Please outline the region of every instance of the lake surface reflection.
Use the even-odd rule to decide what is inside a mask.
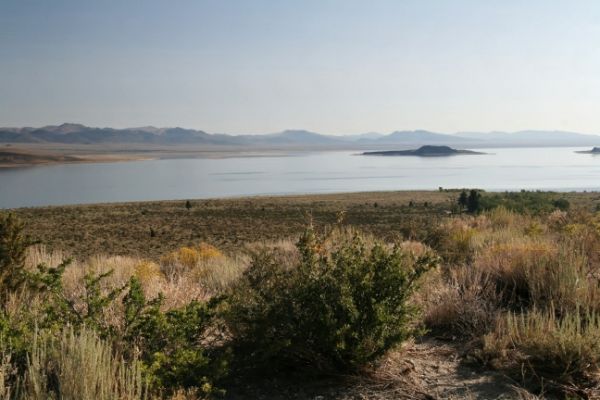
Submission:
[[[89,164],[76,164],[0,169],[0,208],[48,205],[178,199],[229,197],[233,196],[422,189],[475,187],[493,191],[532,189],[565,191],[600,190],[600,156],[574,153],[582,148],[505,148],[501,149],[476,149],[490,154],[427,158],[406,157],[359,156],[351,152],[292,152],[284,156],[178,159]]]

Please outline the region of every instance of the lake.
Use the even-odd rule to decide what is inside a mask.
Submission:
[[[292,152],[283,156],[180,159],[173,159],[91,164],[71,164],[0,169],[0,208],[109,202],[230,197],[234,196],[396,190],[437,190],[440,186],[446,188],[479,188],[492,191],[531,189],[566,191],[600,190],[600,156],[574,153],[582,148],[498,148],[477,150],[491,154],[425,158],[408,157],[359,156],[354,152]]]

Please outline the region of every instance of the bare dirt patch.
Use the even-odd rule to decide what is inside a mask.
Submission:
[[[260,385],[242,384],[228,394],[226,398],[233,400],[248,398],[271,400],[287,399],[304,400],[325,400],[329,399],[350,400],[384,400],[399,399],[432,400],[453,399],[492,400],[533,399],[537,398],[518,386],[517,382],[498,372],[486,369],[479,365],[466,363],[459,345],[432,339],[428,339],[418,343],[408,343],[400,350],[394,352],[384,359],[375,370],[360,377],[338,377],[327,379],[317,379],[301,382],[290,380],[273,379],[266,382],[261,380]]]

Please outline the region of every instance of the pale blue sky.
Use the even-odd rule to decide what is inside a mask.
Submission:
[[[420,128],[445,132],[481,130],[560,129],[600,134],[600,1],[323,1],[249,1],[182,1],[0,0],[0,126],[35,126],[75,121],[94,126],[181,126],[214,132],[239,133],[273,132],[289,128],[300,128],[335,134]]]

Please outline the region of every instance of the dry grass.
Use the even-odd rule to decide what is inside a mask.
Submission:
[[[506,363],[506,367],[522,371],[527,376],[543,383],[574,386],[598,382],[600,368],[600,317],[596,314],[583,314],[576,312],[569,312],[557,317],[553,309],[546,311],[533,310],[523,314],[510,313],[500,320],[495,330],[484,337],[484,353],[493,358],[496,363]]]
[[[294,240],[303,229],[310,217],[318,225],[334,224],[340,211],[345,211],[345,222],[364,231],[376,233],[378,237],[390,240],[396,238],[400,231],[406,238],[424,227],[423,219],[431,220],[442,217],[454,205],[456,192],[381,192],[306,196],[262,197],[231,199],[192,200],[193,207],[189,211],[185,207],[185,201],[174,201],[31,208],[14,210],[26,223],[29,233],[43,241],[50,249],[67,251],[82,260],[97,254],[121,255],[146,258],[156,261],[162,256],[184,246],[194,246],[201,242],[212,244],[221,250],[231,253],[237,252],[246,244],[264,241],[272,242],[289,239]]]
[[[24,400],[45,400],[55,398],[66,400],[140,400],[145,398],[145,385],[142,378],[142,371],[136,362],[128,363],[113,353],[111,346],[100,339],[95,332],[84,328],[77,332],[67,326],[58,338],[36,335],[23,384]]]
[[[15,394],[16,388],[11,384],[11,380],[16,376],[17,372],[14,366],[11,361],[11,355],[4,353],[0,353],[0,399],[10,399]],[[0,348],[4,348],[3,347],[0,343]]]
[[[160,270],[166,276],[169,281],[179,281],[184,277],[203,289],[210,295],[221,292],[240,276],[248,262],[248,258],[243,256],[227,257],[214,246],[205,243],[201,243],[193,247],[183,247],[162,257],[160,261]]]
[[[600,382],[600,281],[599,232],[596,215],[576,212],[570,214],[559,212],[537,217],[519,215],[501,209],[473,218],[458,218],[445,224],[448,243],[454,245],[455,252],[448,251],[446,268],[429,278],[418,302],[425,308],[424,323],[436,332],[464,339],[481,339],[483,344],[482,354],[483,359],[519,379],[527,378],[527,382],[543,383],[567,393],[592,393]]]
[[[375,198],[367,195],[333,196],[324,201],[319,197],[293,197],[281,199],[244,199],[195,202],[191,212],[175,202],[55,208],[18,211],[40,221],[42,236],[67,221],[53,247],[36,246],[28,253],[27,264],[30,269],[41,263],[55,267],[64,259],[76,239],[88,247],[72,246],[76,258],[63,277],[67,296],[78,300],[84,293],[84,276],[114,271],[102,284],[105,292],[124,285],[133,275],[138,278],[148,299],[164,294],[164,309],[180,307],[194,300],[205,300],[230,288],[246,268],[250,254],[269,248],[283,265],[293,265],[299,256],[294,244],[308,219],[305,211],[310,210],[317,229],[323,223],[335,224],[339,210],[346,208],[345,222],[354,227],[333,229],[322,250],[331,252],[344,237],[351,236],[354,228],[364,229],[369,234],[394,242],[409,253],[420,255],[436,250],[444,259],[444,267],[425,276],[413,301],[423,308],[423,323],[436,334],[481,347],[475,355],[521,380],[523,370],[531,382],[533,378],[584,391],[600,383],[600,250],[600,217],[587,211],[559,211],[539,216],[517,214],[501,208],[477,216],[459,215],[440,218],[454,193],[430,193],[428,209],[406,205],[414,194],[395,195],[390,193]],[[41,309],[35,297],[24,291],[12,295],[5,306],[9,315],[18,317],[21,308]],[[102,343],[65,334],[60,341],[101,353]],[[9,390],[5,377],[12,373],[10,359],[0,357],[0,397]],[[119,301],[106,310],[106,324],[117,325],[123,311]],[[77,351],[71,351],[73,360],[62,360],[65,369],[75,368]],[[572,203],[593,201],[591,195],[569,197]],[[107,367],[117,359],[97,366],[111,373],[124,367]],[[174,399],[193,399],[196,395],[191,392],[179,392]],[[155,226],[159,235],[151,238],[145,229]],[[536,398],[531,393],[522,390],[522,398]],[[103,246],[97,238],[108,241]]]
[[[449,271],[445,278],[440,271],[437,275],[430,276],[424,285],[425,289],[421,293],[421,306],[424,310],[424,324],[438,334],[466,339],[476,338],[489,331],[490,327],[494,324],[500,308],[500,300],[493,282],[487,273],[472,268],[468,266],[461,266]]]
[[[592,273],[595,268],[583,253],[564,241],[560,243],[543,240],[535,240],[525,237],[520,240],[516,239],[511,242],[487,247],[476,259],[472,269],[488,274],[494,281],[498,292],[502,293],[504,306],[516,308],[527,307],[549,307],[553,305],[561,309],[572,310],[577,307],[596,311],[600,305],[600,294],[597,280]]]
[[[236,280],[246,267],[249,258],[242,255],[230,257],[211,246],[201,245],[198,249],[184,248],[176,253],[189,258],[173,261],[173,253],[167,254],[160,263],[133,257],[97,255],[83,261],[74,259],[63,275],[63,282],[66,298],[74,302],[75,308],[80,311],[84,311],[84,305],[81,301],[85,298],[85,277],[90,275],[95,276],[111,272],[100,284],[104,296],[112,290],[123,286],[134,276],[138,278],[147,297],[154,298],[160,294],[164,296],[163,309],[171,309],[183,306],[193,300],[205,300],[227,289],[232,282]],[[48,251],[44,246],[35,246],[28,250],[26,262],[27,267],[32,270],[41,263],[49,267],[57,267],[64,259],[62,252]],[[29,307],[37,301],[36,297],[24,292],[10,297],[6,308],[13,315],[19,315],[19,310],[24,306]],[[121,301],[114,301],[106,308],[104,314],[104,324],[115,327],[122,318],[123,309]]]

